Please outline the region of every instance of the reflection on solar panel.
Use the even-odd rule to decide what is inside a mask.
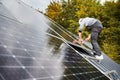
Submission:
[[[0,80],[108,80],[114,76],[114,80],[117,80],[119,73],[115,71],[120,71],[118,65],[112,62],[107,62],[110,61],[107,57],[104,59],[107,59],[106,62],[102,62],[101,64],[98,63],[93,60],[90,60],[86,59],[79,54],[82,52],[77,52],[69,45],[64,41],[67,40],[72,41],[74,38],[72,34],[72,36],[65,30],[58,27],[59,25],[56,24],[52,21],[51,21],[43,15],[37,12],[33,9],[26,5],[22,2],[18,0],[2,0],[0,4]],[[112,67],[108,65],[114,64],[113,67]],[[109,72],[107,71],[112,71],[110,70],[114,70],[114,72]],[[110,64],[105,64],[107,63],[112,63]]]

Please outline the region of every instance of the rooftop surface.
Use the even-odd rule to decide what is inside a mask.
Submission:
[[[110,76],[113,76],[108,73],[114,73],[118,75],[112,75],[115,76],[113,80],[118,80],[117,78],[120,74],[120,66],[109,58],[103,53],[105,59],[100,63],[99,63],[94,60],[83,57],[84,56],[81,55],[85,53],[80,50],[77,50],[68,44],[67,41],[74,41],[72,40],[76,38],[71,34],[59,25],[54,22],[44,15],[38,12],[32,8],[23,3],[22,1],[18,0],[1,0],[0,3],[0,80],[110,80]]]

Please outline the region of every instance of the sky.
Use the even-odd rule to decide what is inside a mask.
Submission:
[[[45,12],[45,10],[50,3],[51,0],[20,0],[22,1],[36,9],[40,9],[38,10]]]
[[[20,0],[22,1],[36,9],[38,9],[43,12],[45,12],[45,10],[50,3],[50,1],[53,1],[51,0]],[[106,1],[112,1],[110,0],[101,0],[101,3],[104,3]]]

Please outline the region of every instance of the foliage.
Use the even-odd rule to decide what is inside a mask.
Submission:
[[[102,45],[101,46],[105,53],[109,56],[114,60],[116,60],[116,62],[120,63],[119,59],[120,57],[120,46],[119,48],[120,44],[120,37],[119,39],[120,35],[119,36],[120,32],[120,29],[119,28],[111,27],[112,28],[108,28],[104,29],[102,33],[104,34],[101,35],[101,39]]]
[[[52,1],[54,2],[51,2],[47,9],[46,14],[47,16],[48,14],[48,18],[49,17],[54,20],[55,20],[56,17],[61,13],[62,9],[62,7],[60,3],[58,2]]]
[[[77,34],[79,26],[78,22],[79,18],[86,17],[91,17],[99,19],[102,23],[104,27],[104,28],[100,36],[99,43],[101,47],[102,50],[110,57],[118,63],[120,63],[120,59],[119,61],[120,55],[120,34],[120,14],[120,0],[119,0],[116,2],[114,2],[114,0],[111,2],[106,2],[104,5],[100,4],[99,0],[66,0],[61,0],[61,3],[57,2],[53,2],[48,6],[46,14],[51,18],[61,25],[66,29],[67,29],[73,33]],[[87,35],[88,34],[85,30],[83,33]]]

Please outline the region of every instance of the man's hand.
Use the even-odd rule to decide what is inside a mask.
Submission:
[[[81,43],[82,45],[84,41],[82,40],[84,39],[80,39],[78,40],[73,40],[73,43],[76,44],[77,43],[81,45]]]
[[[90,41],[90,38],[88,37],[84,40],[89,41]]]
[[[84,40],[89,41],[90,41],[91,37],[91,35],[90,35]]]
[[[73,40],[73,42],[74,44],[78,43],[78,40]]]
[[[81,38],[78,40],[79,44],[83,44],[83,39]]]

